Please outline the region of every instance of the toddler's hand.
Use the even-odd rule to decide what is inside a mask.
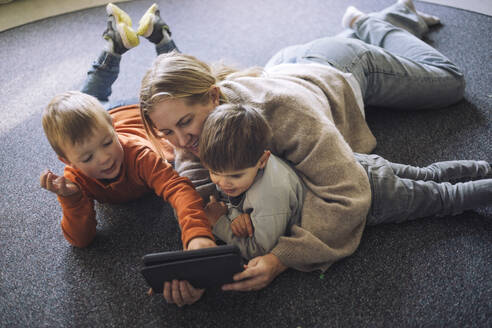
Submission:
[[[231,224],[231,229],[234,235],[238,237],[252,237],[253,235],[253,226],[251,220],[250,215],[246,213],[242,213],[233,220]]]
[[[40,179],[40,183],[41,187],[58,195],[64,197],[68,197],[80,192],[79,187],[72,182],[68,180],[63,176],[58,176],[48,170],[42,172]]]
[[[223,215],[227,214],[227,207],[224,202],[217,202],[214,196],[210,196],[210,200],[208,204],[206,205],[205,210],[206,215],[209,221],[212,226],[215,225],[219,218]]]

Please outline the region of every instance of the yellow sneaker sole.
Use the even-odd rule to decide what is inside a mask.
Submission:
[[[122,40],[123,44],[127,49],[131,49],[139,44],[139,40],[138,36],[133,29],[126,24],[124,23],[118,23],[117,26],[118,31]]]
[[[139,26],[136,34],[144,37],[148,37],[152,34],[153,26],[153,18],[155,14],[155,13],[158,9],[158,6],[155,2],[146,12],[142,17],[139,22]]]
[[[132,21],[129,15],[124,11],[115,5],[111,3],[109,3],[106,7],[106,11],[108,15],[113,15],[115,18],[117,23],[118,23],[122,22],[131,27],[132,25]]]

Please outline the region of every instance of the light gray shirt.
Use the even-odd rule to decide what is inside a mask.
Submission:
[[[220,239],[229,244],[233,244],[238,246],[244,258],[249,259],[269,253],[277,243],[279,238],[289,232],[292,224],[300,224],[301,214],[305,191],[304,186],[297,174],[288,164],[274,155],[270,156],[264,169],[259,171],[254,183],[241,197],[236,206],[226,200],[229,210],[228,214],[220,217],[213,229],[213,233]],[[233,234],[231,228],[231,221],[242,213],[249,213],[254,228],[253,237],[238,237]]]

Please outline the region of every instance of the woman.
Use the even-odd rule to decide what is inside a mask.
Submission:
[[[179,150],[175,165],[179,173],[190,178],[205,199],[213,192],[207,171],[202,168],[198,158],[198,141],[205,117],[218,105],[226,102],[252,105],[260,110],[272,127],[273,135],[271,149],[274,154],[287,160],[296,168],[308,188],[303,209],[301,226],[293,226],[288,236],[282,237],[270,254],[252,259],[245,271],[235,276],[237,282],[224,286],[224,290],[249,291],[263,288],[288,267],[303,271],[326,270],[332,263],[353,253],[359,245],[371,199],[371,193],[367,177],[361,166],[356,163],[352,152],[370,152],[377,144],[365,121],[363,106],[381,106],[399,109],[418,109],[444,107],[461,100],[464,89],[463,76],[457,67],[441,54],[419,39],[428,29],[428,23],[436,23],[436,17],[418,14],[410,0],[401,1],[378,13],[366,15],[350,6],[343,19],[344,25],[349,28],[342,36],[317,40],[304,45],[288,47],[276,54],[267,64],[263,73],[253,69],[232,73],[226,70],[216,71],[196,58],[175,52],[159,56],[142,81],[140,97],[141,115],[151,140],[167,139]],[[203,292],[195,289],[186,282],[166,282],[164,296],[167,301],[179,305],[190,304],[200,298]]]

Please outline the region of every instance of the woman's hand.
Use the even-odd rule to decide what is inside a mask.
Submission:
[[[168,303],[173,303],[180,307],[186,305],[190,305],[194,303],[199,300],[205,291],[205,289],[196,289],[187,281],[180,281],[174,280],[171,282],[165,282],[164,285],[163,295],[165,299]]]
[[[171,282],[165,282],[163,290],[163,296],[168,303],[173,303],[180,307],[192,304],[199,300],[205,291],[205,289],[197,289],[192,286],[188,281],[182,281],[174,280]],[[190,250],[204,248],[213,247],[217,246],[215,242],[209,238],[205,237],[194,237],[188,244],[187,250]],[[152,290],[149,290],[149,295],[152,295]]]
[[[79,187],[72,182],[68,180],[63,176],[58,176],[48,170],[42,172],[40,179],[40,183],[41,187],[58,195],[64,197],[68,197],[80,192]]]
[[[274,278],[287,269],[287,267],[273,254],[270,253],[266,255],[254,258],[246,265],[244,271],[233,276],[233,278],[236,282],[222,286],[222,290],[227,291],[246,291],[259,290],[269,285],[269,284]]]
[[[231,222],[231,229],[234,235],[238,237],[252,237],[253,235],[253,226],[251,220],[250,215],[246,213],[243,213],[239,215]]]

